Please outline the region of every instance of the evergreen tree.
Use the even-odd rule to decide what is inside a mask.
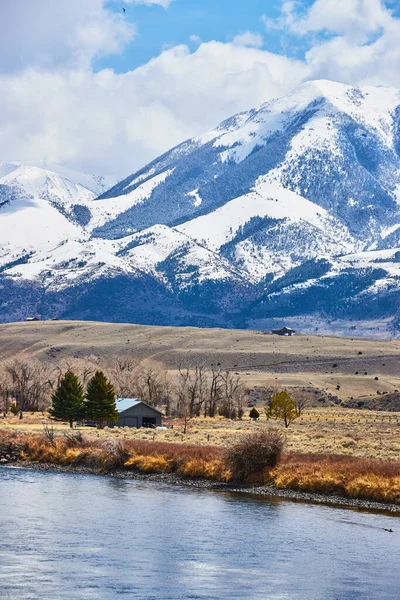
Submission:
[[[102,425],[106,422],[111,421],[117,421],[119,417],[116,407],[116,398],[114,388],[111,382],[106,377],[103,372],[98,370],[88,383],[87,387],[85,411],[87,418],[100,422]]]
[[[260,413],[258,411],[255,407],[253,407],[250,412],[249,415],[250,418],[254,420],[256,420],[260,417]]]
[[[67,371],[60,381],[52,397],[52,405],[49,411],[50,417],[56,420],[69,422],[71,429],[73,426],[73,422],[83,417],[84,411],[84,394],[83,387],[76,375],[72,371]]]

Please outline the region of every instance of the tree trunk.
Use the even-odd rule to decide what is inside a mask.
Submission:
[[[72,418],[69,422],[70,426],[70,428],[73,428],[73,422]]]

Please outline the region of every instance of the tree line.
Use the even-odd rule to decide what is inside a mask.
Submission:
[[[77,396],[87,402],[89,383],[100,370],[114,390],[115,396],[137,398],[153,406],[162,407],[166,415],[182,418],[186,421],[195,416],[213,417],[219,415],[229,418],[242,417],[248,400],[248,391],[244,387],[239,376],[218,366],[199,364],[182,367],[172,373],[152,364],[141,364],[128,357],[119,357],[112,362],[103,366],[97,356],[84,360],[72,360],[56,365],[44,364],[34,360],[29,361],[15,360],[0,366],[0,398],[4,414],[13,406],[22,411],[45,411],[53,403],[61,381],[71,378],[71,373],[76,376],[75,386],[79,385],[83,388]]]
[[[210,417],[223,416],[231,419],[242,418],[249,399],[249,390],[245,388],[239,376],[217,365],[194,364],[180,367],[174,372],[169,372],[157,365],[141,363],[127,356],[118,357],[112,362],[103,365],[99,357],[92,356],[84,359],[68,359],[56,365],[42,363],[35,360],[16,360],[0,365],[0,405],[5,415],[9,409],[16,413],[20,411],[47,411],[50,405],[53,418],[59,418],[64,421],[88,419],[100,422],[112,421],[116,418],[115,398],[137,398],[164,411],[165,415],[183,419],[185,432],[189,420],[196,416]],[[267,403],[265,411],[267,417],[282,420],[286,427],[306,408],[307,400],[304,395],[271,389],[264,399]],[[62,409],[59,399],[61,381],[67,392],[63,404],[71,407]],[[101,395],[107,387],[109,395],[109,405],[106,409]],[[68,384],[74,388],[74,402],[68,400]],[[249,414],[253,418],[259,418],[259,412],[255,409]],[[96,389],[100,399],[94,401]],[[103,387],[101,394],[98,388]],[[97,386],[92,392],[95,382]],[[103,378],[100,382],[100,373]]]

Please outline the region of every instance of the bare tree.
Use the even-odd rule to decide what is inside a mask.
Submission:
[[[300,417],[303,413],[305,409],[309,406],[310,402],[310,400],[308,396],[304,393],[300,391],[296,390],[292,392],[292,398],[296,406],[298,416]]]
[[[202,364],[178,369],[179,373],[174,389],[176,398],[175,411],[178,416],[190,418],[198,416],[202,413],[206,416],[214,417],[218,412],[229,418],[234,418],[240,410],[242,415],[246,400],[246,392],[241,383],[240,378],[228,371],[223,371],[216,367],[207,368]]]
[[[221,370],[216,368],[212,366],[211,370],[208,371],[207,376],[207,390],[205,403],[204,408],[204,416],[214,417],[220,404],[223,394],[223,376]]]
[[[11,396],[10,383],[8,375],[3,371],[0,374],[0,408],[4,416],[6,416],[11,405]]]
[[[83,386],[85,386],[89,380],[94,374],[98,368],[100,363],[100,358],[96,356],[92,355],[82,359],[78,358],[69,358],[56,365],[55,370],[57,374],[56,379],[57,383],[54,382],[54,387],[60,384],[60,380],[64,373],[69,371],[73,372],[77,375]]]
[[[138,396],[138,391],[139,367],[137,362],[129,357],[118,357],[107,371],[107,373],[113,382],[117,396],[124,398]]]
[[[37,361],[30,362],[19,360],[15,360],[11,363],[7,363],[5,368],[11,380],[11,388],[16,400],[16,404],[21,411],[35,411],[48,406],[49,401],[49,393],[52,386],[48,368],[44,365]]]
[[[237,413],[238,405],[242,405],[244,393],[243,387],[241,383],[240,376],[237,376],[226,370],[222,375],[223,386],[222,388],[223,398],[220,413],[228,418],[234,418]]]
[[[175,386],[176,404],[175,411],[178,416],[184,419],[184,433],[186,433],[187,424],[189,419],[196,416],[199,416],[204,408],[206,400],[208,396],[207,375],[204,365],[197,365],[192,368],[188,367],[184,368],[180,367]]]
[[[138,373],[137,384],[138,397],[151,405],[157,406],[167,404],[170,388],[167,372],[151,365],[147,365],[142,367]]]

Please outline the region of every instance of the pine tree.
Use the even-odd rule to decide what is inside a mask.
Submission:
[[[98,370],[88,383],[87,387],[85,411],[87,418],[97,421],[103,424],[108,421],[116,421],[119,417],[116,407],[116,398],[114,388],[112,384],[105,376],[103,372]]]
[[[258,411],[255,407],[253,407],[250,412],[249,415],[250,418],[254,420],[256,420],[260,417],[260,413]]]
[[[56,420],[69,422],[71,429],[73,426],[73,422],[83,417],[84,409],[84,394],[83,387],[76,375],[72,371],[67,371],[60,381],[55,392],[52,396],[52,405],[49,411],[50,417]]]

